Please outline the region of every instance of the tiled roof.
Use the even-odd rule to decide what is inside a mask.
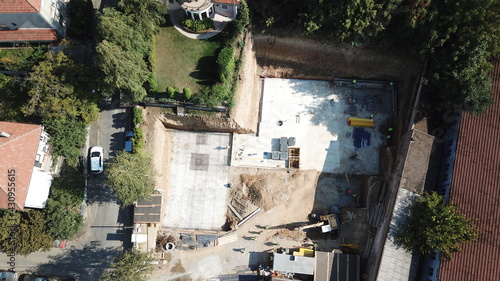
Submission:
[[[51,42],[57,40],[57,33],[55,29],[20,29],[16,30],[6,30],[0,31],[0,42]]]
[[[226,4],[237,5],[239,2],[239,0],[212,0],[213,3]]]
[[[41,7],[41,0],[0,0],[0,13],[37,13],[40,11]]]
[[[9,189],[9,182],[11,187],[15,185],[14,195],[9,197],[15,197],[16,209],[23,209],[31,179],[40,138],[42,131],[42,127],[38,125],[4,122],[0,122],[0,131],[11,134],[9,137],[0,137],[0,208],[8,209]],[[8,174],[15,174],[13,177]]]
[[[473,116],[467,112],[463,114],[461,120],[450,198],[468,218],[477,219],[476,223],[479,230],[478,241],[463,246],[461,253],[454,254],[452,261],[442,260],[439,280],[444,281],[469,280],[494,281],[500,280],[500,264],[498,260],[500,256],[500,61],[496,61],[494,65],[492,94],[496,103],[489,108],[486,112],[478,116]]]

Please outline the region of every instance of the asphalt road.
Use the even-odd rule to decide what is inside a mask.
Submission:
[[[52,276],[72,276],[80,280],[98,280],[117,254],[130,247],[130,238],[131,208],[121,208],[115,196],[106,184],[106,169],[101,175],[88,174],[88,203],[84,209],[85,225],[80,231],[76,240],[67,242],[66,248],[62,249],[54,248],[47,252],[36,252],[25,257],[19,255],[15,257],[15,270],[20,273],[29,272]],[[88,145],[83,156],[87,157],[88,147],[99,145],[103,147],[105,163],[118,151],[123,149],[125,131],[129,125],[129,114],[125,108],[117,108],[118,102],[114,101],[109,105],[102,107],[99,120],[90,126]],[[6,254],[0,253],[0,269],[4,269],[8,260]]]

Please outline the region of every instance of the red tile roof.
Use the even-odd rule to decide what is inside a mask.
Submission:
[[[0,131],[12,134],[8,137],[0,137],[0,208],[8,209],[9,195],[9,188],[8,184],[15,185],[15,191],[14,196],[9,196],[15,198],[16,209],[23,209],[27,194],[35,162],[35,159],[42,131],[42,127],[38,125],[4,122],[0,122]],[[13,178],[8,174],[14,174]]]
[[[499,260],[500,254],[500,60],[494,63],[492,92],[496,104],[492,105],[486,112],[478,116],[473,116],[467,113],[463,114],[461,120],[450,198],[470,219],[477,219],[477,226],[480,231],[478,241],[463,246],[461,253],[454,254],[452,261],[443,261],[441,264],[439,280],[444,281],[470,280],[493,281],[500,281],[500,264]]]
[[[51,42],[57,40],[57,33],[55,29],[20,29],[16,30],[4,30],[0,31],[0,42]]]
[[[41,7],[41,0],[0,0],[0,13],[37,13],[40,11]]]
[[[214,0],[211,2],[222,4],[226,4],[237,5],[239,2],[239,0]]]

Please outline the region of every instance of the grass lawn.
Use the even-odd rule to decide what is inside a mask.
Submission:
[[[217,78],[216,67],[216,56],[221,44],[217,38],[219,35],[214,38],[207,40],[198,40],[187,38],[178,32],[167,19],[168,23],[163,27],[161,27],[156,39],[157,56],[156,71],[160,92],[165,92],[167,86],[172,86],[177,87],[181,90],[186,87],[191,89],[194,94],[198,93],[204,86],[209,86],[213,84]]]

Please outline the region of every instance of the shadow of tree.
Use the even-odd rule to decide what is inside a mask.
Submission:
[[[36,272],[39,274],[47,275],[70,276],[78,280],[99,280],[100,277],[114,260],[114,259],[121,251],[115,248],[110,247],[104,248],[97,248],[97,243],[92,243],[84,246],[84,249],[79,249],[71,248],[63,254],[55,256],[49,256],[49,260],[45,263],[38,266]]]
[[[391,241],[398,249],[403,247],[398,241],[397,237],[398,238],[400,231],[405,229],[409,222],[411,222],[411,211],[413,202],[417,199],[417,195],[409,194],[403,198],[397,199],[394,213],[388,235],[388,237]]]

